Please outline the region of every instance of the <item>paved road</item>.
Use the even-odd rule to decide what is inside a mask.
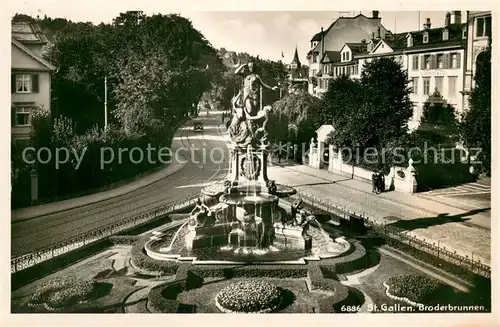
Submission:
[[[431,199],[440,202],[448,203],[457,207],[462,208],[465,210],[479,209],[491,206],[491,186],[483,183],[476,182],[474,183],[469,183],[453,187],[438,189],[420,193],[418,195],[422,197]]]
[[[101,227],[114,221],[119,221],[173,201],[181,200],[198,192],[206,185],[223,179],[227,173],[228,159],[226,143],[223,138],[224,129],[220,126],[221,120],[220,115],[211,115],[197,118],[204,121],[204,131],[200,133],[194,132],[191,127],[184,127],[179,130],[174,138],[172,146],[173,151],[181,147],[189,148],[194,147],[198,149],[191,151],[186,165],[178,172],[145,187],[115,198],[61,212],[38,217],[30,220],[15,222],[11,224],[11,256],[18,256],[96,228]],[[220,148],[222,152],[213,152],[214,161],[210,160],[210,152],[211,148]],[[223,155],[224,161],[219,160]],[[186,150],[181,153],[188,154]],[[203,160],[204,155],[208,160]]]

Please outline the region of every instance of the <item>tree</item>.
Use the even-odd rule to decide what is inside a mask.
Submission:
[[[462,117],[462,121],[460,127],[464,144],[467,149],[480,148],[481,150],[478,160],[482,161],[482,169],[487,175],[491,175],[491,50],[478,55],[475,79],[475,86],[471,93],[469,100],[469,108]]]
[[[365,64],[360,81],[350,80],[346,77],[341,77],[333,81],[323,99],[320,118],[328,123],[332,121],[335,130],[329,138],[331,143],[340,148],[348,148],[352,150],[359,150],[360,155],[368,148],[374,148],[378,154],[379,166],[381,163],[383,150],[387,146],[395,147],[397,140],[403,140],[408,131],[407,123],[413,113],[412,104],[409,98],[410,92],[406,72],[402,70],[400,65],[391,58],[381,58]]]
[[[286,138],[297,143],[304,142],[309,142],[310,138],[315,136],[314,116],[316,115],[320,101],[319,99],[307,93],[303,93],[299,94],[289,94],[273,104],[273,120],[277,119],[287,123],[285,131],[287,129]],[[283,124],[276,124],[278,128],[268,128],[271,130],[276,130],[272,132],[277,134],[276,138],[283,138]]]

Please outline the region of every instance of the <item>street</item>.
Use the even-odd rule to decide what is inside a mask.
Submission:
[[[149,185],[126,194],[100,202],[52,214],[45,215],[28,220],[13,222],[11,226],[12,233],[11,256],[15,257],[103,226],[114,221],[119,221],[151,210],[164,204],[185,198],[199,192],[208,183],[223,179],[226,173],[228,156],[224,152],[224,161],[220,163],[213,163],[207,155],[206,163],[202,162],[202,150],[194,151],[194,160],[189,158],[186,164],[180,171]],[[227,148],[222,138],[220,114],[199,117],[204,123],[204,131],[200,133],[193,131],[192,123],[188,123],[177,131],[172,144],[172,152],[181,147],[189,148],[193,146],[198,149],[219,147],[227,152]],[[215,159],[221,154],[214,154]]]

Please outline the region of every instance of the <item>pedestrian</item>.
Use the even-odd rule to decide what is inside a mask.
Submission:
[[[372,177],[372,193],[376,193],[377,181],[377,173],[375,172],[373,172]]]

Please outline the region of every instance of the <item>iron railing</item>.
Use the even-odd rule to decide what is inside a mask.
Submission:
[[[11,259],[11,273],[15,273],[74,250],[98,241],[123,231],[128,230],[153,221],[173,212],[180,210],[195,204],[196,199],[200,196],[198,193],[181,200],[173,202],[143,213],[123,220],[110,223],[106,225],[86,232],[28,253]]]
[[[343,219],[349,219],[353,217],[364,220],[365,224],[371,227],[379,235],[383,237],[387,240],[389,245],[397,245],[394,243],[398,242],[411,252],[416,250],[425,253],[427,257],[431,256],[438,260],[429,260],[435,262],[442,260],[448,262],[455,266],[463,268],[470,272],[487,278],[491,278],[491,267],[482,262],[478,259],[474,259],[474,253],[471,252],[471,257],[458,254],[447,249],[443,246],[434,242],[430,243],[423,239],[418,238],[414,235],[409,235],[407,230],[393,226],[371,219],[360,213],[351,212],[346,208],[339,207],[326,201],[304,193],[300,193],[300,198],[306,203],[314,207],[322,210]]]

